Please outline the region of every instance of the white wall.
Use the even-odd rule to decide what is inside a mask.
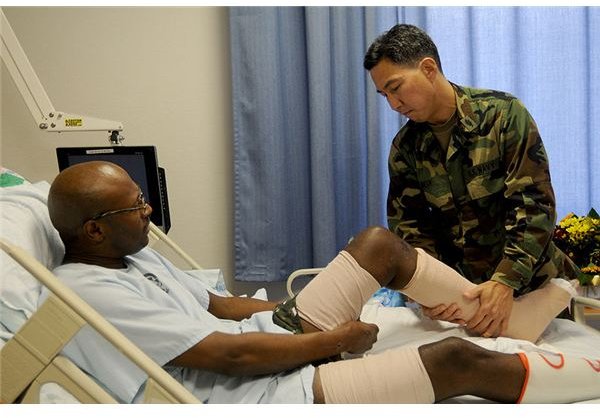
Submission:
[[[233,269],[232,188],[232,129],[228,18],[227,9],[218,7],[171,8],[131,7],[126,8],[106,7],[3,7],[5,13],[56,109],[64,111],[124,122],[125,145],[157,145],[160,165],[166,169],[172,221],[171,236],[206,268],[222,268],[232,290],[237,293],[253,291],[258,285],[231,282]],[[0,164],[24,175],[32,181],[44,180],[51,182],[58,172],[55,151],[57,146],[100,146],[109,144],[106,133],[43,133],[38,130],[5,67],[2,64],[1,95]],[[282,294],[283,284],[269,288],[270,295],[277,297]]]

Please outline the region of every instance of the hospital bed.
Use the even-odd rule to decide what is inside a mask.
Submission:
[[[5,403],[113,403],[121,402],[98,381],[75,366],[71,361],[60,354],[72,336],[85,326],[91,326],[148,375],[143,401],[150,403],[196,403],[197,399],[75,294],[67,288],[49,271],[60,262],[64,251],[57,232],[50,224],[46,206],[48,183],[37,183],[0,189],[0,239],[2,270],[0,293],[0,400]],[[600,333],[583,324],[556,318],[536,344],[502,338],[486,339],[469,336],[460,328],[453,325],[421,318],[417,309],[385,307],[375,301],[369,301],[363,309],[362,320],[378,324],[381,336],[371,351],[376,352],[408,343],[417,345],[455,335],[471,340],[485,347],[507,352],[522,350],[559,351],[596,358],[600,358]],[[153,239],[164,242],[195,269],[199,267],[197,263],[157,228],[152,228]],[[224,283],[214,275],[199,275],[199,279],[206,280],[220,292]],[[39,298],[42,284],[53,294],[40,305]],[[460,397],[452,400],[458,402],[482,402],[478,397]],[[586,303],[594,305],[596,301],[580,300]],[[308,273],[313,274],[319,270],[310,269]]]

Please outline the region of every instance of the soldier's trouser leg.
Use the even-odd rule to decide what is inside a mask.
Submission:
[[[467,321],[473,316],[479,307],[479,301],[466,299],[463,295],[466,291],[476,286],[449,267],[431,256],[421,249],[417,248],[418,256],[416,269],[408,284],[400,291],[424,306],[432,307],[442,304],[448,305],[452,303],[457,303],[461,310],[463,320]],[[568,306],[575,291],[566,280],[553,280],[541,288],[527,294],[515,300],[510,317],[507,331],[503,336],[527,340],[535,342],[553,318]]]

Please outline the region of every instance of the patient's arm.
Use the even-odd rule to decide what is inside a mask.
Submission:
[[[208,311],[217,317],[223,319],[240,320],[251,317],[252,314],[263,311],[272,311],[277,303],[252,298],[242,297],[224,297],[209,293],[209,297],[210,299]]]
[[[282,372],[315,361],[347,352],[361,353],[371,348],[377,337],[378,329],[376,325],[363,323],[358,321],[351,321],[333,330],[329,331],[301,334],[275,334],[256,332],[241,334],[229,334],[214,332],[169,363],[177,366],[198,368],[229,375],[248,376]]]

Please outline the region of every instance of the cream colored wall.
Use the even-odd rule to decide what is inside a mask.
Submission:
[[[230,289],[236,293],[248,293],[264,285],[233,282],[232,173],[232,129],[228,18],[227,9],[218,7],[162,8],[138,7],[129,8],[41,7],[3,7],[5,13],[56,109],[100,118],[123,121],[125,145],[157,145],[160,165],[166,169],[172,221],[170,236],[206,268],[223,268]],[[6,69],[2,64],[1,94],[0,163],[19,172],[33,181],[45,180],[51,182],[58,172],[54,150],[59,146],[100,146],[109,144],[106,133],[43,133],[38,130]],[[270,296],[277,299],[284,295],[284,283],[266,286]]]

